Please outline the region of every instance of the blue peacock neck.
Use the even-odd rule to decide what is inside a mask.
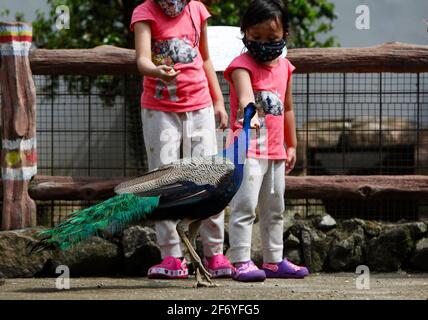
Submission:
[[[251,125],[250,124],[252,118],[255,114],[256,108],[254,103],[249,103],[244,110],[244,114],[243,129],[238,136],[234,138],[234,142],[227,148],[223,150],[222,155],[223,157],[228,159],[233,162],[235,166],[235,170],[233,174],[233,181],[236,189],[238,189],[242,183],[244,166],[245,161],[249,146],[250,134]]]

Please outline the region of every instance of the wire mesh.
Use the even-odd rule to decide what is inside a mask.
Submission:
[[[295,74],[293,78],[293,95],[298,137],[298,162],[292,175],[375,175],[428,174],[428,73],[405,74],[385,73],[331,73],[327,74]],[[115,77],[99,75],[91,77],[34,76],[37,92],[37,118],[38,174],[57,176],[129,177],[138,175],[148,170],[142,133],[140,110],[141,78],[134,76]],[[356,201],[325,201],[309,199],[287,200],[287,209],[289,213],[305,216],[327,212],[337,218],[360,217],[383,220],[418,219],[418,215],[427,208],[428,204],[423,202],[387,201],[370,202]],[[75,209],[90,204],[83,201],[45,201],[38,203],[39,224],[55,225]],[[220,84],[229,111],[229,85],[219,72]]]

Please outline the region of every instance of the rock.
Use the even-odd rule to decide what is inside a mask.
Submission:
[[[5,278],[4,274],[0,272],[0,286],[5,284]]]
[[[380,223],[373,221],[365,221],[363,226],[365,233],[366,234],[370,237],[378,237],[382,230],[382,226]]]
[[[283,256],[292,262],[297,265],[300,265],[302,262],[301,252],[300,249],[294,248],[288,249],[290,248],[286,248],[285,247]]]
[[[251,253],[251,258],[256,265],[261,266],[263,263],[263,259],[262,246],[260,230],[260,224],[256,222],[253,226],[252,234]]]
[[[327,214],[328,215],[323,216],[319,222],[318,224],[318,228],[322,230],[328,230],[333,228],[336,226],[336,222],[334,218]]]
[[[304,219],[296,219],[293,221],[293,225],[290,227],[288,231],[296,237],[300,239],[301,239],[301,234],[302,230],[308,229],[313,229],[314,227],[313,222],[312,220]]]
[[[290,234],[290,229],[294,224],[294,218],[289,214],[284,213],[284,220],[283,231],[288,235],[289,232]]]
[[[292,234],[291,233],[285,241],[284,244],[285,249],[286,248],[299,248],[300,246],[300,241],[297,237]]]
[[[304,260],[303,259],[304,264],[312,273],[322,271],[326,260],[328,255],[330,244],[333,239],[327,236],[322,232],[315,229],[304,228],[301,232],[301,238],[302,248]]]
[[[367,263],[371,270],[385,272],[394,271],[398,271],[412,250],[414,245],[411,234],[408,228],[398,226],[394,228],[384,230],[378,238],[371,239],[368,244]]]
[[[416,245],[416,247],[410,259],[409,266],[412,270],[422,271],[427,272],[428,270],[428,238],[424,238],[424,239],[418,241]]]
[[[35,253],[30,255],[29,251],[32,245],[36,244],[36,241],[33,237],[34,234],[42,230],[42,228],[33,228],[27,229],[0,232],[0,271],[5,277],[12,278],[25,278],[32,277],[43,269],[45,264],[52,255],[51,252],[46,251],[41,253]]]
[[[134,226],[124,231],[121,241],[124,258],[124,274],[135,276],[146,276],[148,270],[151,266],[160,262],[161,260],[161,256],[160,249],[156,241],[156,233],[152,228],[139,226]]]
[[[113,276],[119,274],[121,263],[121,256],[119,248],[116,244],[98,237],[93,237],[88,240],[80,243],[64,251],[56,252],[54,256],[47,263],[44,269],[37,276],[55,276],[59,275],[56,271],[57,267],[63,265],[69,268],[71,277],[87,276]]]
[[[419,240],[423,238],[427,233],[427,225],[423,222],[412,222],[408,223],[405,223],[403,226],[409,229],[410,232],[414,241]]]
[[[355,218],[351,219],[345,220],[340,223],[340,227],[344,229],[346,231],[351,231],[356,230],[360,227],[364,228],[366,225],[365,221],[361,219],[357,218]]]
[[[334,240],[331,245],[328,258],[329,266],[332,270],[337,271],[355,271],[356,267],[364,262],[364,229],[360,226],[356,226],[356,229],[351,232],[343,231],[345,232],[338,232],[339,237]]]

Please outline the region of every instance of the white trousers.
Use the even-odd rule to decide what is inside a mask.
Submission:
[[[251,248],[252,230],[256,214],[256,207],[259,206],[259,216],[261,239],[262,241],[263,259],[265,263],[277,263],[283,260],[283,214],[285,207],[284,199],[285,185],[285,161],[281,160],[270,160],[247,158],[244,167],[244,172],[243,183],[235,196],[231,202],[231,217],[229,228],[230,250],[228,254],[232,263],[243,262],[251,259]]]
[[[159,167],[170,163],[181,158],[180,149],[182,145],[183,157],[213,155],[217,153],[217,149],[215,119],[213,106],[195,111],[180,113],[168,112],[146,109],[142,109],[142,119],[144,140],[148,158],[149,170],[153,170]],[[200,233],[203,245],[204,255],[209,257],[223,252],[224,234],[224,212],[222,212],[205,220],[201,223]],[[181,241],[176,230],[177,221],[161,221],[155,223],[157,240],[161,250],[162,259],[167,256],[182,257],[183,253]]]

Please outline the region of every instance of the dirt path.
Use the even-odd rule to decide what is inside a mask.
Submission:
[[[303,280],[278,280],[270,279],[263,283],[239,283],[228,279],[218,280],[219,288],[192,288],[195,279],[170,281],[164,280],[149,280],[145,278],[82,278],[70,280],[70,290],[56,290],[56,279],[6,279],[5,284],[0,287],[0,300],[11,299],[117,299],[194,300],[198,299],[214,300],[219,299],[223,300],[246,299],[253,300],[272,299],[276,300],[301,299],[418,299],[428,300],[428,274],[416,274],[410,275],[405,273],[387,274],[371,274],[370,279],[370,290],[357,290],[356,285],[356,275],[351,273],[341,273],[339,274],[315,274]]]

